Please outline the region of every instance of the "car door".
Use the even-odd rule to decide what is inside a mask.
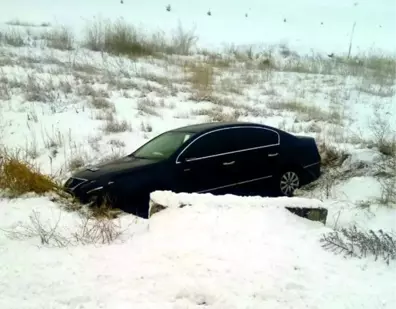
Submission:
[[[176,167],[178,178],[178,183],[179,191],[186,192],[201,192],[222,193],[221,189],[228,186],[232,181],[229,176],[234,173],[235,163],[234,155],[235,145],[233,138],[228,129],[219,129],[205,133],[194,140],[183,149],[176,160]]]
[[[238,142],[238,146],[241,150],[236,153],[235,158],[237,163],[238,161],[236,174],[233,176],[238,180],[238,189],[247,189],[241,191],[244,193],[254,193],[263,192],[271,181],[275,174],[277,169],[279,157],[280,137],[277,131],[269,128],[262,127],[256,126],[258,127],[242,127],[234,132],[234,137]]]

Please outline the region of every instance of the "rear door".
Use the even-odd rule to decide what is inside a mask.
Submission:
[[[246,189],[248,193],[256,193],[257,190],[261,192],[265,191],[275,174],[279,164],[280,136],[278,132],[269,128],[259,127],[242,127],[235,132],[234,137],[238,142],[238,147],[241,149],[235,155],[235,159],[238,163],[236,173],[234,177],[239,189]]]

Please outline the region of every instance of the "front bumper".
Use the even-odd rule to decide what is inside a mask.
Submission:
[[[87,199],[87,191],[85,187],[90,187],[91,182],[89,180],[81,178],[75,177],[71,177],[65,182],[64,187],[65,192],[69,193],[70,194],[75,198],[76,198],[81,201],[80,202],[84,203]]]

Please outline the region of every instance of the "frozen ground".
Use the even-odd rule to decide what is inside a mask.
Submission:
[[[328,58],[327,54],[345,55],[348,51],[353,22],[356,22],[351,57],[395,56],[395,1],[312,1],[242,1],[207,3],[170,2],[171,12],[166,11],[167,1],[143,2],[123,1],[34,1],[15,0],[0,4],[0,144],[34,162],[46,173],[64,179],[75,169],[82,165],[129,153],[156,134],[175,127],[203,121],[224,120],[248,120],[276,126],[294,133],[314,136],[319,143],[346,153],[348,157],[342,164],[329,170],[318,183],[301,191],[303,205],[322,204],[329,209],[327,226],[301,219],[284,210],[285,199],[275,199],[199,196],[171,196],[167,193],[156,193],[159,200],[188,200],[192,207],[167,209],[157,214],[148,222],[125,215],[114,221],[104,221],[106,236],[89,233],[81,227],[88,222],[75,212],[67,212],[48,197],[27,196],[12,200],[0,198],[0,309],[45,308],[144,308],[166,309],[217,308],[221,309],[260,308],[394,308],[396,304],[395,292],[396,272],[394,263],[387,265],[370,257],[360,259],[347,259],[322,249],[319,240],[322,233],[353,225],[366,229],[395,231],[396,213],[394,202],[386,194],[394,183],[395,160],[379,152],[378,137],[391,138],[395,135],[396,104],[394,79],[381,70],[363,71],[359,62],[344,64],[345,58]],[[122,16],[128,21],[151,31],[161,28],[168,33],[180,23],[189,30],[195,23],[199,47],[212,50],[226,49],[228,53],[199,55],[128,58],[88,50],[77,46],[84,26],[94,15],[113,19]],[[63,51],[45,46],[40,35],[60,25],[70,26],[76,37],[74,49]],[[2,45],[2,34],[23,33],[24,43],[19,46]],[[38,222],[48,231],[57,226],[53,235],[31,227]],[[101,237],[118,238],[111,244],[99,244]],[[266,59],[273,61],[273,69],[262,65]],[[249,45],[258,55],[250,58]]]

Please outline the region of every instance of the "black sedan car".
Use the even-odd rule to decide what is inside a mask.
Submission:
[[[277,195],[292,196],[296,189],[317,179],[320,175],[320,164],[321,160],[315,140],[310,137],[296,136],[272,127],[255,123],[235,122],[231,123],[215,122],[182,127],[164,133],[152,139],[131,154],[119,159],[96,166],[87,167],[75,173],[65,184],[65,190],[84,203],[92,202],[100,204],[106,196],[113,206],[144,218],[148,217],[150,193],[156,190],[169,190],[175,192],[251,195]]]

